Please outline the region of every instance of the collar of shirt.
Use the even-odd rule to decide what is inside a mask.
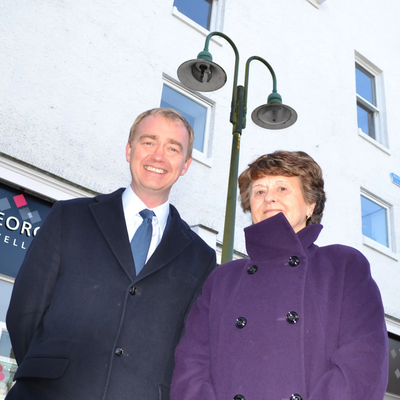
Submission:
[[[131,241],[138,227],[139,227],[143,220],[139,213],[142,209],[148,208],[139,197],[135,194],[129,185],[122,194],[122,200],[124,213],[129,239]],[[153,227],[153,234],[147,259],[149,259],[152,253],[153,253],[160,242],[166,226],[169,214],[169,201],[168,201],[159,206],[151,209],[155,214],[152,221]]]

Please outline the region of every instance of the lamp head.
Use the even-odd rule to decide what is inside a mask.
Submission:
[[[251,117],[254,123],[259,126],[268,129],[274,129],[274,130],[287,128],[295,123],[297,119],[297,114],[295,110],[290,107],[286,105],[282,104],[282,99],[280,95],[276,92],[269,95],[267,104],[260,106],[254,110]]]
[[[227,77],[225,71],[217,64],[212,61],[212,55],[207,51],[203,51],[198,54],[197,59],[184,62],[178,69],[177,74],[180,81],[187,87],[193,90],[207,92],[218,90],[226,84]]]

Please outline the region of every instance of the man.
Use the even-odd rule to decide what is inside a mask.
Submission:
[[[7,323],[14,351],[19,367],[15,376],[16,382],[6,400],[121,400],[125,399],[156,400],[169,399],[169,389],[174,362],[174,350],[182,334],[185,318],[204,281],[215,266],[215,252],[196,235],[180,217],[177,210],[167,202],[171,188],[178,178],[186,173],[190,165],[194,138],[193,129],[176,110],[159,108],[148,111],[140,115],[132,126],[126,150],[126,158],[130,165],[132,183],[126,190],[122,189],[108,195],[100,195],[92,199],[78,199],[58,202],[53,207],[28,251],[15,283],[7,318]],[[145,226],[147,218],[152,231],[146,265],[141,270],[136,259],[138,250],[146,246],[130,245],[136,238],[135,233]],[[144,209],[150,209],[150,217],[142,217],[139,213]]]

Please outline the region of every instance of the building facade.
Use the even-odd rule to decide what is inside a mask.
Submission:
[[[109,192],[129,184],[131,175],[123,153],[131,124],[141,111],[162,105],[179,109],[194,126],[196,134],[194,160],[187,174],[178,181],[171,193],[171,200],[186,221],[198,231],[221,254],[233,128],[229,120],[235,60],[233,48],[223,37],[212,37],[209,48],[214,61],[225,69],[228,82],[220,90],[206,93],[190,90],[179,82],[176,69],[185,61],[196,58],[210,32],[218,30],[233,40],[240,54],[238,83],[243,85],[246,61],[253,56],[263,57],[273,67],[277,78],[277,88],[285,103],[296,110],[299,118],[294,125],[284,130],[266,130],[255,125],[250,118],[252,110],[265,103],[272,90],[271,75],[263,63],[252,62],[248,82],[247,124],[241,138],[239,172],[258,156],[277,150],[303,150],[312,156],[323,168],[328,200],[322,223],[325,227],[317,244],[343,243],[359,249],[370,261],[373,275],[382,293],[390,341],[390,378],[387,399],[400,399],[400,138],[397,128],[400,124],[400,113],[396,110],[400,81],[397,71],[397,60],[400,56],[399,26],[400,4],[397,0],[353,0],[293,0],[289,1],[251,0],[240,3],[227,0],[156,0],[151,3],[120,1],[72,2],[65,1],[40,3],[5,0],[0,3],[0,361],[0,399],[6,395],[15,367],[4,321],[14,278],[25,251],[54,201]],[[250,214],[244,214],[237,205],[234,247],[236,257],[246,256],[243,228],[250,224]]]

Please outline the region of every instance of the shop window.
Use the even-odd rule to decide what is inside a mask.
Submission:
[[[357,122],[360,135],[368,138],[388,148],[386,129],[384,117],[384,104],[383,81],[382,71],[360,56],[357,56],[355,66],[356,90],[357,116]]]
[[[52,203],[30,194],[0,182],[0,252],[1,256],[0,265],[0,274],[8,277],[15,278],[18,272],[27,250],[30,244],[37,233],[43,220],[50,210]]]
[[[166,107],[175,109],[181,113],[188,121],[193,128],[195,135],[194,150],[201,154],[203,158],[208,156],[209,127],[209,123],[212,106],[203,99],[182,88],[170,83],[164,83],[162,92],[161,103],[161,107]]]

